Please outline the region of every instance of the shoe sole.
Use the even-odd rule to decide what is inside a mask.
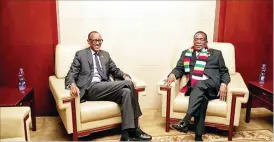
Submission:
[[[151,141],[153,139],[147,139],[147,140],[136,138],[131,138],[128,140],[133,141]]]

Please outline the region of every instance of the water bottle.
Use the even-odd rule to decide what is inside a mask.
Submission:
[[[25,81],[23,68],[20,68],[19,71],[18,75],[19,83],[19,90],[21,91],[25,89],[26,89],[26,81]]]
[[[260,84],[264,84],[265,83],[266,75],[266,64],[262,64],[261,72],[259,78],[259,82]]]

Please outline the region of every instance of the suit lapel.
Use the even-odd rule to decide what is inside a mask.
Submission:
[[[90,48],[88,48],[86,49],[87,57],[86,55],[87,58],[91,69],[93,69],[93,56],[91,51]]]

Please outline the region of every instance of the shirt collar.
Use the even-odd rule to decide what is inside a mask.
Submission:
[[[90,48],[92,54],[93,56],[96,52]],[[99,56],[99,52],[97,52],[98,54]]]

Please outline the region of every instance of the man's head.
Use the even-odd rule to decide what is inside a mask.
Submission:
[[[90,48],[91,48],[96,52],[98,52],[100,50],[103,40],[99,32],[95,31],[93,31],[88,34],[88,38],[87,41],[90,46]]]
[[[199,51],[206,47],[208,42],[207,39],[207,35],[206,33],[202,31],[199,31],[195,33],[193,41],[194,45],[194,49]]]

